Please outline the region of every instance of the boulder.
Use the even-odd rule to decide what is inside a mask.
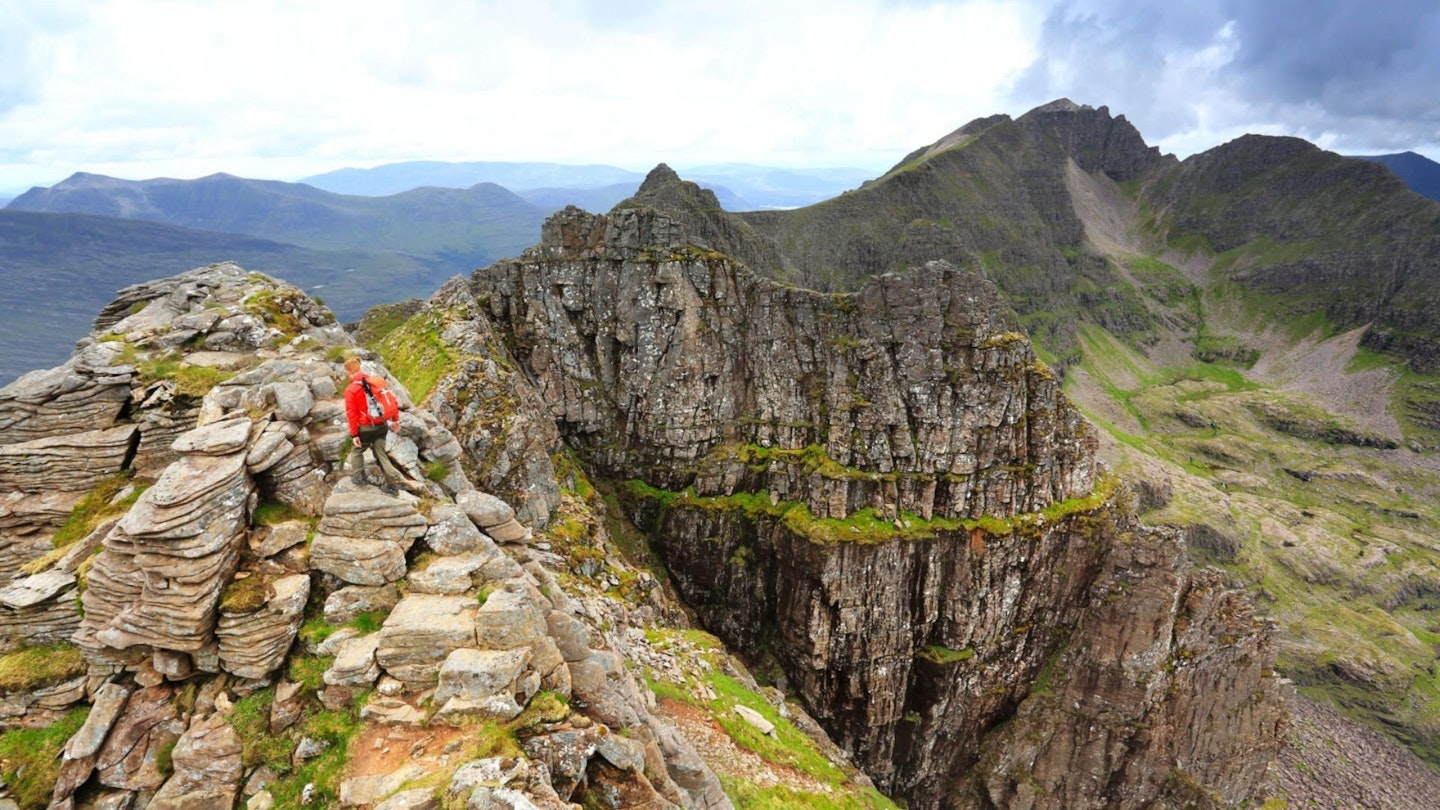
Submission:
[[[464,512],[477,528],[488,533],[488,528],[509,522],[515,518],[515,511],[505,502],[496,496],[476,490],[471,490],[455,495],[456,506]]]
[[[398,587],[393,583],[378,585],[351,585],[338,589],[327,597],[324,606],[324,617],[329,624],[343,624],[353,620],[362,614],[382,612],[388,614],[401,599]]]
[[[0,389],[0,445],[24,443],[44,438],[111,428],[130,399],[130,380],[135,372],[134,367],[126,365],[110,366],[109,362],[118,356],[123,347],[113,343],[97,343],[80,350],[61,366],[46,370],[31,371]]]
[[[248,445],[252,429],[252,422],[244,413],[228,415],[220,421],[214,422],[192,429],[175,440],[171,446],[174,451],[181,454],[228,455],[239,452]]]
[[[418,593],[447,594],[457,594],[469,592],[474,588],[477,581],[484,582],[494,578],[491,574],[509,569],[503,564],[512,561],[490,543],[490,551],[434,559],[422,568],[411,571],[407,578],[410,591]]]
[[[511,590],[501,590],[491,593],[475,615],[474,626],[479,646],[490,649],[502,650],[526,647],[545,636],[547,628],[545,610],[525,593]]]
[[[128,790],[158,789],[166,778],[158,768],[159,752],[174,745],[186,727],[171,700],[172,690],[162,685],[138,690],[131,694],[101,747],[95,764],[99,783],[107,787]]]
[[[287,521],[273,526],[257,528],[251,531],[248,541],[250,552],[258,558],[267,558],[306,541],[310,530],[308,524],[302,521]]]
[[[334,686],[372,686],[380,674],[379,664],[376,659],[376,654],[380,641],[380,633],[372,633],[364,636],[350,639],[340,644],[331,667],[324,673],[323,679],[326,684]]]
[[[349,488],[338,487],[324,504],[324,514],[311,547],[311,567],[333,574],[348,583],[366,585],[380,585],[401,579],[406,571],[405,555],[413,542],[425,533],[428,525],[409,500],[389,497],[371,487]]]
[[[381,629],[377,659],[384,670],[396,678],[410,684],[428,686],[438,682],[438,668],[451,651],[463,647],[472,647],[476,645],[475,618],[478,606],[474,598],[417,594],[406,596],[389,615]]]
[[[508,720],[518,716],[534,691],[533,686],[527,690],[522,682],[531,658],[529,649],[497,651],[462,648],[449,653],[440,669],[434,699],[440,718],[471,714],[494,719]]]
[[[331,574],[348,583],[362,585],[377,586],[395,582],[404,577],[406,570],[405,548],[397,543],[385,540],[376,540],[319,533],[310,546],[310,563],[313,568]]]
[[[151,810],[196,810],[207,807],[230,808],[239,792],[243,772],[241,742],[239,736],[225,717],[217,713],[196,722],[180,737],[173,750],[172,757],[174,772],[147,806]]]
[[[219,644],[219,660],[225,670],[243,678],[260,679],[282,666],[299,629],[312,582],[307,574],[295,574],[278,578],[271,586],[271,594],[259,610],[245,614],[221,615],[216,631]]]
[[[432,511],[431,518],[432,522],[424,536],[424,541],[432,550],[441,555],[459,555],[474,552],[483,545],[493,546],[466,514],[457,506],[446,504],[435,507]]]
[[[248,510],[253,488],[244,468],[244,452],[225,455],[187,454],[168,466],[154,486],[147,490],[104,540],[105,551],[95,559],[83,598],[86,613],[76,640],[92,650],[97,645],[121,651],[139,645],[192,653],[209,644],[216,619],[216,608],[221,590],[234,572],[248,525]]]
[[[17,490],[32,492],[52,490],[81,492],[91,490],[100,480],[114,475],[122,469],[132,450],[137,433],[135,426],[129,424],[97,430],[56,435],[20,443],[0,444],[0,491]]]

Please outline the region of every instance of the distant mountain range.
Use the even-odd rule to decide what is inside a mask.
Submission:
[[[80,172],[51,188],[34,188],[8,202],[0,213],[0,268],[8,282],[0,298],[0,337],[7,349],[0,358],[0,385],[33,368],[48,367],[63,360],[72,342],[88,332],[90,316],[125,285],[223,260],[236,260],[249,269],[271,272],[323,298],[342,320],[353,320],[376,304],[429,295],[446,279],[522,251],[539,240],[540,224],[549,213],[570,204],[602,212],[634,194],[644,176],[613,167],[530,163],[404,163],[368,169],[347,169],[310,179],[314,184],[248,179],[221,173],[194,180],[160,179],[133,181]],[[858,169],[791,170],[741,165],[708,166],[708,177],[733,183],[763,205],[798,205],[836,194],[866,179]],[[721,205],[732,211],[755,207],[718,182],[710,183]],[[496,181],[526,187],[522,196]],[[34,308],[35,301],[55,302],[54,307]]]
[[[543,217],[567,204],[602,212],[634,194],[644,176],[612,166],[573,166],[551,163],[468,163],[412,162],[326,173],[295,183],[249,179],[220,174],[194,180],[159,179],[130,181],[81,172],[50,188],[35,188],[11,200],[0,213],[0,268],[10,283],[0,298],[0,334],[9,350],[0,361],[0,385],[31,368],[51,365],[65,357],[70,343],[88,331],[88,316],[125,284],[230,258],[259,271],[270,270],[324,298],[342,320],[352,320],[375,304],[428,295],[445,279],[519,252],[537,241]],[[806,207],[868,182],[862,169],[787,169],[739,163],[690,167],[684,176],[714,191],[719,205],[727,211],[753,210],[760,223],[767,215],[760,210]],[[1414,153],[1366,157],[1386,165],[1420,194],[1440,197],[1440,165]],[[56,311],[37,316],[32,301],[58,301]],[[826,280],[807,272],[806,282],[826,287]],[[1031,323],[1043,337],[1056,325]],[[48,216],[11,216],[23,212]]]
[[[427,296],[446,279],[519,251],[535,241],[546,212],[493,183],[464,189],[423,188],[381,198],[339,195],[300,184],[245,179],[221,174],[195,180],[126,181],[82,172],[49,189],[31,189],[0,211],[0,265],[7,282],[0,308],[0,333],[8,350],[0,360],[0,385],[28,369],[53,365],[68,354],[70,343],[87,333],[90,316],[125,285],[224,260],[236,260],[247,268],[280,276],[323,298],[341,320],[353,320],[374,304]],[[54,307],[34,308],[34,301],[55,301]]]
[[[386,195],[426,186],[465,188],[481,183],[493,183],[506,187],[533,204],[555,210],[571,203],[590,211],[604,211],[634,194],[646,175],[611,166],[597,165],[574,166],[551,163],[473,162],[453,163],[421,161],[387,164],[367,169],[348,168],[304,178],[299,182],[336,193],[362,195]],[[725,210],[736,211],[799,207],[819,202],[856,187],[876,175],[872,170],[856,168],[791,169],[747,164],[713,164],[677,169],[688,179],[714,191]]]
[[[462,271],[458,268],[439,268],[419,257],[375,250],[318,250],[245,235],[189,229],[161,223],[82,214],[0,210],[0,339],[0,386],[29,370],[53,366],[67,358],[73,343],[89,331],[91,317],[123,287],[223,260],[235,260],[248,269],[283,278],[322,298],[343,320],[353,320],[375,303],[425,296],[446,279]]]

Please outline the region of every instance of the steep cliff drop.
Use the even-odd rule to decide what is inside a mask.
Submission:
[[[1135,524],[1119,483],[1096,471],[1091,431],[1038,359],[991,283],[974,271],[940,262],[874,278],[853,294],[817,294],[758,277],[724,253],[745,235],[718,225],[705,194],[661,167],[633,200],[600,217],[569,208],[546,223],[541,244],[521,256],[475,272],[471,283],[571,445],[595,474],[623,483],[627,513],[652,535],[678,588],[709,629],[748,654],[778,662],[786,684],[877,783],[915,807],[1146,807],[1158,802],[1225,807],[1251,798],[1282,741],[1285,683],[1274,675],[1269,628],[1213,573],[1193,573],[1176,537]]]

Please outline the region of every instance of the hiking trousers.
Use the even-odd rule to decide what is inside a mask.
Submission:
[[[362,473],[364,469],[363,453],[367,449],[372,451],[387,483],[392,483],[402,479],[385,449],[385,441],[389,431],[384,423],[377,425],[363,425],[359,427],[357,435],[361,442],[359,448],[352,445],[349,457],[349,465],[353,473]]]

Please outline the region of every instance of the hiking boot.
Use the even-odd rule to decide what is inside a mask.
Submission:
[[[354,484],[362,486],[369,484],[369,482],[363,471],[356,471],[351,474],[350,479]]]
[[[396,487],[392,482],[386,481],[378,487],[382,493],[390,496],[394,496],[398,494],[398,491]]]

